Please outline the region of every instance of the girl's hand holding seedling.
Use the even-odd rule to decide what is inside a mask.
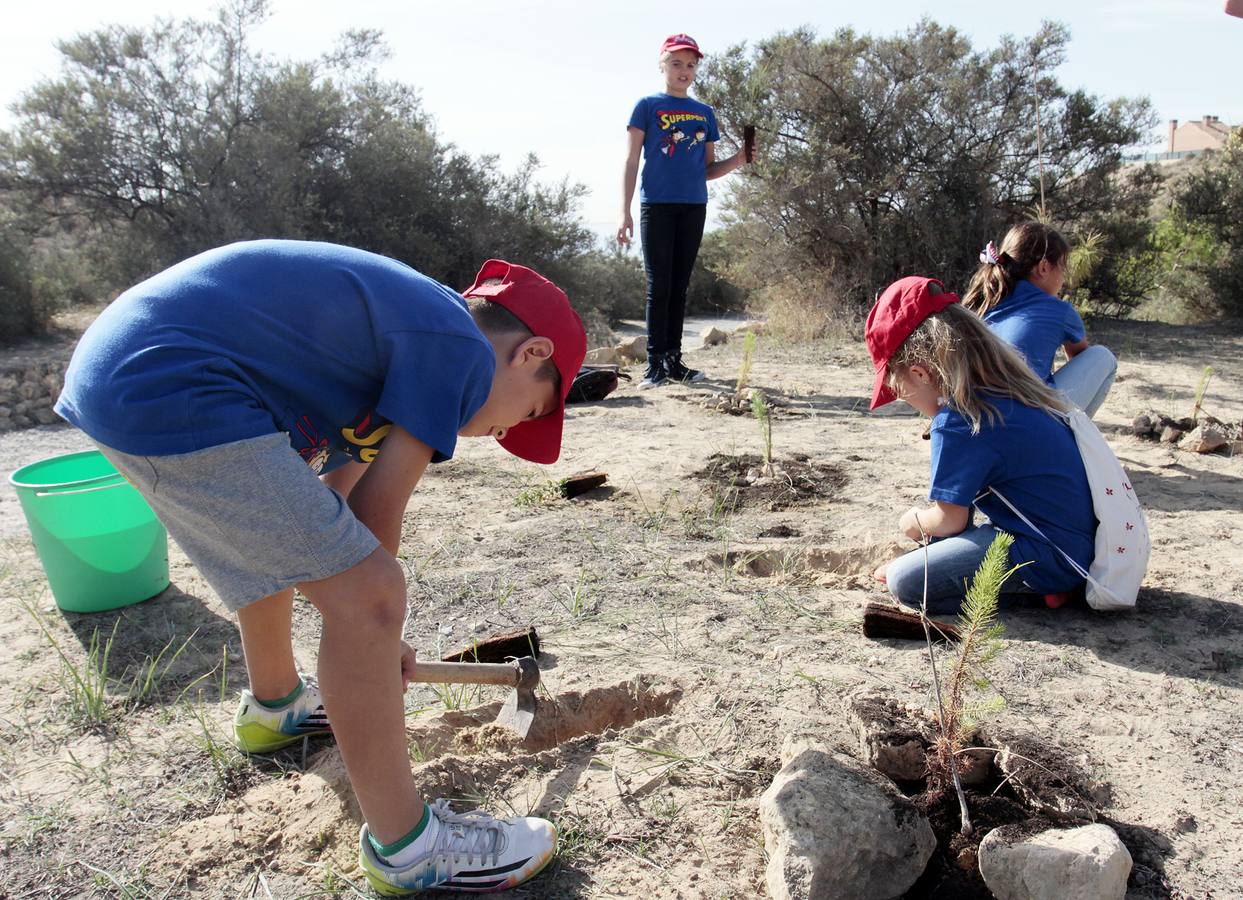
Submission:
[[[912,507],[900,517],[898,527],[910,539],[922,542],[927,538],[952,536],[960,533],[966,528],[969,518],[969,508],[941,501],[937,501],[928,508]]]

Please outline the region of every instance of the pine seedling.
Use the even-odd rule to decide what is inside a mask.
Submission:
[[[748,383],[757,342],[757,337],[754,331],[748,331],[744,339],[743,354],[736,382],[735,396],[741,398],[744,394]]]
[[[1202,403],[1212,372],[1212,366],[1205,366],[1196,390],[1193,408],[1191,416],[1192,420],[1198,424],[1198,418],[1202,408]]]
[[[772,421],[771,410],[762,391],[755,389],[751,392],[751,410],[760,428],[763,441],[763,459],[766,473],[772,475]]]
[[[929,763],[935,781],[952,783],[959,800],[963,835],[971,834],[972,826],[969,811],[958,774],[957,753],[965,747],[972,728],[967,701],[969,691],[988,688],[987,667],[1001,649],[1000,639],[1005,627],[997,620],[999,595],[1002,586],[1017,567],[1008,567],[1008,552],[1014,540],[1010,534],[999,532],[987,551],[967,590],[960,612],[958,651],[950,663],[944,688],[936,666],[926,605],[927,573],[925,569],[925,597],[922,612],[930,664],[939,708],[939,736]]]

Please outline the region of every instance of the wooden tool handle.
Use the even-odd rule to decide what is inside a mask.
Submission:
[[[489,684],[496,685],[515,686],[520,676],[520,670],[512,663],[487,664],[483,663],[451,663],[417,660],[412,681],[423,683]]]

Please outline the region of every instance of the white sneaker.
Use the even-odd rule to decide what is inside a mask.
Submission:
[[[288,704],[279,708],[270,708],[258,702],[250,690],[243,690],[233,722],[234,744],[242,751],[248,753],[269,753],[291,745],[310,735],[332,734],[316,681],[312,676],[299,674],[304,688],[300,694]]]
[[[462,814],[453,813],[445,799],[439,799],[429,806],[431,817],[427,827],[434,830],[419,836],[418,841],[427,841],[427,850],[405,866],[393,867],[383,861],[373,847],[365,823],[360,832],[360,864],[372,889],[385,896],[400,896],[431,888],[468,892],[492,892],[510,889],[538,874],[554,857],[557,844],[557,833],[554,825],[545,819],[534,817],[498,818],[478,810]]]

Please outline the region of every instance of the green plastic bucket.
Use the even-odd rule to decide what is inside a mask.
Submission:
[[[36,548],[57,605],[64,610],[78,613],[103,611],[136,603],[158,594],[169,585],[167,533],[147,503],[99,451],[91,450],[51,458],[20,468],[9,477],[18,495]]]

